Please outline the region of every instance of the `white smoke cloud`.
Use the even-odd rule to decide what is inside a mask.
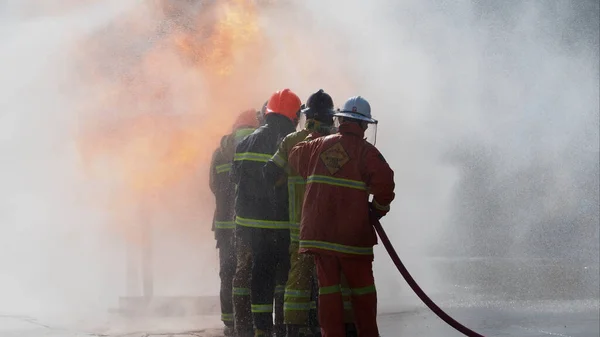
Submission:
[[[396,172],[397,198],[383,223],[408,268],[429,293],[437,294],[452,282],[425,257],[435,255],[556,256],[598,258],[598,190],[589,187],[598,183],[598,32],[585,24],[588,2],[567,4],[563,2],[483,4],[475,2],[379,1],[304,1],[273,2],[261,8],[259,21],[271,44],[269,68],[258,78],[248,78],[249,86],[260,81],[265,97],[256,97],[257,107],[271,91],[287,86],[304,97],[321,88],[331,93],[337,106],[350,96],[359,94],[371,101],[374,117],[380,120],[377,145]],[[106,226],[111,220],[103,201],[113,195],[104,181],[92,184],[80,173],[73,141],[77,118],[91,118],[75,112],[88,88],[77,78],[70,47],[75,41],[98,33],[123,12],[147,10],[132,1],[99,2],[67,8],[67,2],[33,10],[34,1],[2,3],[0,30],[0,150],[2,154],[0,182],[0,268],[0,311],[36,313],[103,311],[125,292],[125,242]],[[195,233],[183,237],[166,226],[155,235],[163,240],[156,258],[158,272],[166,275],[157,279],[157,291],[164,295],[217,293],[213,246],[198,248]],[[375,265],[383,311],[410,310],[416,302],[379,245]],[[176,62],[176,57],[168,53],[161,61],[170,62],[168,75],[157,70],[154,78],[177,89],[166,105],[184,111],[186,99],[197,99],[192,89],[203,88],[201,75]],[[181,199],[166,203],[159,223],[196,220],[174,215],[168,208]],[[131,61],[151,41],[130,48]],[[136,32],[122,32],[126,38],[112,42],[135,41]],[[157,27],[156,16],[149,16],[143,24]]]

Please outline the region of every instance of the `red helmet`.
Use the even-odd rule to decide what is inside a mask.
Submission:
[[[298,119],[301,106],[301,101],[299,97],[288,88],[275,92],[270,98],[267,105],[265,114],[269,114],[274,113],[282,115],[287,117],[291,120],[294,121]]]
[[[248,127],[257,128],[259,125],[257,117],[257,111],[254,109],[248,109],[239,114],[233,125],[233,130],[235,130],[242,127]]]

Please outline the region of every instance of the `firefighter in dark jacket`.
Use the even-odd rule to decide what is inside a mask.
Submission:
[[[334,104],[331,96],[322,89],[310,95],[302,112],[301,118],[305,117],[302,130],[290,134],[284,138],[277,152],[265,166],[265,170],[268,184],[274,185],[281,183],[282,177],[287,177],[290,221],[290,270],[285,290],[284,305],[284,320],[287,330],[287,337],[312,336],[317,327],[313,319],[311,323],[311,311],[317,310],[313,300],[316,296],[313,292],[315,270],[313,257],[305,254],[299,254],[299,228],[301,216],[301,210],[304,199],[305,181],[297,172],[288,166],[288,152],[297,144],[302,141],[328,135],[334,130]],[[346,310],[346,322],[351,326],[353,319],[349,298],[344,303]]]
[[[276,326],[273,328],[273,304],[277,287],[278,293],[276,300],[282,309],[283,295],[289,268],[289,223],[287,185],[282,183],[278,188],[264,183],[263,168],[277,150],[280,143],[285,136],[295,131],[301,105],[299,97],[289,89],[275,92],[269,99],[265,114],[265,124],[247,137],[237,146],[232,169],[233,178],[237,185],[235,206],[237,231],[241,238],[251,245],[253,258],[251,282],[251,307],[254,325],[254,336],[270,336],[274,331],[276,336],[285,336],[285,328],[281,314],[276,312]]]
[[[236,269],[236,253],[234,247],[234,210],[235,186],[230,178],[230,173],[236,144],[258,127],[258,121],[256,111],[252,109],[241,113],[233,125],[232,133],[222,137],[220,146],[213,154],[210,168],[209,185],[215,197],[216,205],[212,228],[215,234],[216,246],[219,251],[219,257],[220,265],[219,274],[221,282],[220,289],[221,319],[225,326],[224,332],[226,336],[233,336],[234,326],[234,314],[232,296],[232,284]]]

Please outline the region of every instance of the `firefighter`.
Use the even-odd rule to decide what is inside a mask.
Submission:
[[[371,212],[379,219],[388,213],[393,198],[395,185],[392,170],[376,147],[364,139],[365,132],[370,125],[378,123],[371,116],[370,104],[363,98],[357,95],[345,102],[343,109],[335,114],[340,123],[338,133],[300,143],[291,150],[288,158],[290,167],[297,171],[306,181],[305,201],[303,205],[300,234],[300,253],[314,254],[319,287],[318,315],[323,337],[334,337],[345,336],[340,271],[344,274],[350,287],[352,304],[358,335],[362,337],[379,337],[376,319],[377,311],[377,299],[372,268],[373,258],[373,246],[378,242],[370,220]],[[374,198],[369,202],[370,193]]]
[[[288,89],[275,92],[269,99],[265,113],[265,124],[247,137],[237,146],[232,169],[232,174],[238,186],[236,194],[235,208],[236,214],[236,232],[243,240],[251,245],[253,259],[251,277],[251,305],[255,336],[270,336],[274,331],[277,336],[285,336],[285,327],[280,323],[273,329],[273,304],[276,287],[282,295],[289,268],[289,222],[287,188],[286,184],[276,187],[266,185],[263,173],[263,167],[275,153],[281,140],[287,135],[295,130],[300,110],[301,102],[297,95]],[[276,322],[282,322],[282,318],[276,316]]]
[[[219,251],[219,259],[220,265],[219,274],[221,282],[220,289],[221,319],[225,325],[224,334],[232,337],[234,330],[234,314],[232,296],[232,286],[236,268],[236,255],[234,247],[234,230],[235,226],[233,205],[235,187],[232,183],[229,174],[231,169],[236,143],[255,130],[258,125],[257,112],[253,109],[242,112],[237,118],[232,127],[232,133],[222,137],[220,146],[213,154],[210,169],[209,185],[215,197],[216,205],[212,227],[216,241],[216,247]]]
[[[310,256],[298,253],[299,245],[299,227],[301,215],[301,209],[304,196],[304,179],[287,165],[288,154],[290,149],[298,143],[307,139],[311,139],[330,134],[333,128],[334,106],[331,96],[321,89],[309,97],[306,104],[307,108],[302,110],[303,115],[306,119],[303,129],[285,137],[276,153],[266,165],[265,170],[265,176],[271,179],[267,183],[275,184],[283,176],[287,175],[290,222],[290,246],[289,250],[291,266],[285,290],[284,309],[284,320],[287,330],[287,337],[293,337],[312,334],[313,327],[309,327],[311,309],[315,308],[312,291],[314,279],[314,259]],[[346,317],[348,323],[352,323],[352,313],[347,301],[346,305],[347,311]]]

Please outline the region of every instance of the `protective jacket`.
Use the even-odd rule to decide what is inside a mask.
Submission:
[[[218,241],[225,237],[231,237],[230,230],[235,227],[234,218],[234,209],[235,185],[230,176],[235,146],[246,136],[254,131],[254,128],[246,127],[240,127],[231,134],[222,137],[220,145],[213,153],[210,167],[209,184],[211,190],[215,197],[216,205],[213,220],[212,229],[215,233],[215,238]]]
[[[302,141],[317,138],[323,135],[324,131],[320,129],[319,123],[313,120],[307,121],[304,129],[287,135],[282,141],[277,151],[265,167],[265,177],[269,178],[266,182],[277,186],[282,180],[281,178],[287,175],[288,200],[290,233],[290,239],[293,244],[299,242],[299,229],[301,217],[302,204],[304,199],[305,185],[305,179],[300,176],[295,170],[290,168],[288,164],[288,159],[289,151],[297,144]]]
[[[236,224],[240,226],[271,229],[289,229],[289,222],[287,190],[286,185],[276,187],[265,184],[265,178],[263,174],[263,167],[277,150],[278,146],[284,137],[294,131],[294,123],[286,117],[276,114],[267,114],[265,118],[267,124],[258,128],[255,132],[245,138],[236,148],[232,170],[232,175],[237,187],[235,203]]]
[[[373,205],[383,211],[389,210],[389,205],[395,197],[393,172],[379,151],[371,144],[364,140],[364,131],[356,123],[343,123],[336,134],[300,143],[291,150],[288,162],[307,182],[300,229],[300,252],[311,252],[345,256],[363,256],[372,258],[374,246],[377,242],[376,234],[369,220],[369,194],[373,194]]]

